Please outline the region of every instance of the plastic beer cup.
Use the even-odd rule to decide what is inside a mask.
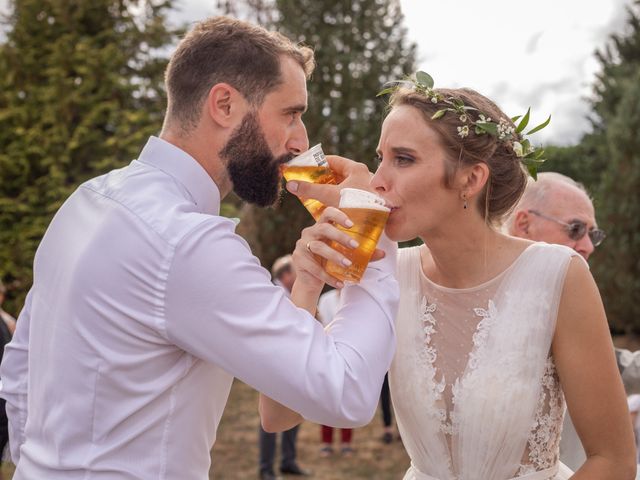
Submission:
[[[333,173],[329,167],[320,144],[318,144],[281,166],[282,174],[287,181],[298,180],[314,183],[327,184],[337,184],[336,179]],[[325,207],[322,203],[314,199],[303,199],[302,203],[315,219],[318,219]]]
[[[384,230],[390,211],[382,198],[370,192],[357,189],[345,188],[340,191],[340,200],[339,209],[343,212],[353,221],[354,225],[348,229],[339,225],[335,226],[349,235],[360,244],[356,249],[350,249],[335,241],[330,242],[330,246],[341,253],[353,263],[348,267],[330,261],[326,262],[325,269],[328,273],[346,283],[358,283],[365,271],[381,235]]]

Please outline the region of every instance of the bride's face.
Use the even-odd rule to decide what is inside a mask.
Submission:
[[[423,238],[460,214],[463,206],[459,190],[445,187],[445,164],[447,160],[437,132],[429,127],[422,114],[413,106],[402,105],[394,108],[384,120],[377,150],[380,162],[371,184],[378,194],[383,197],[392,210],[385,231],[393,241],[407,241],[419,236]]]

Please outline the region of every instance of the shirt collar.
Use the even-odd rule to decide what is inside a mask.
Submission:
[[[152,166],[161,170],[172,177],[185,187],[200,212],[215,215],[219,215],[221,201],[218,186],[200,164],[190,155],[176,146],[155,136],[151,136],[139,156],[138,161]]]

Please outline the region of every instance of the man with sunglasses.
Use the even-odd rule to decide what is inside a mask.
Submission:
[[[597,228],[594,208],[592,202],[583,186],[569,177],[553,172],[539,173],[537,181],[530,181],[522,198],[507,222],[507,228],[511,235],[536,241],[565,245],[573,249],[587,260],[597,246],[601,244],[606,236],[604,232]]]
[[[567,176],[553,172],[539,173],[537,181],[531,179],[520,201],[506,222],[507,231],[511,235],[536,241],[565,245],[573,249],[587,260],[594,251],[595,247],[599,246],[606,237],[605,232],[597,228],[594,206],[584,186]],[[567,412],[561,437],[560,453],[561,461],[575,471],[585,462],[586,455],[571,419]],[[616,355],[620,360],[620,351]],[[640,375],[636,382],[640,384]],[[640,374],[640,367],[636,372]],[[637,362],[640,364],[640,355]]]

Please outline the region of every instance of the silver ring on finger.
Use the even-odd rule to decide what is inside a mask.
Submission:
[[[313,254],[312,250],[311,249],[310,242],[307,242],[306,244],[306,248],[309,252]]]

